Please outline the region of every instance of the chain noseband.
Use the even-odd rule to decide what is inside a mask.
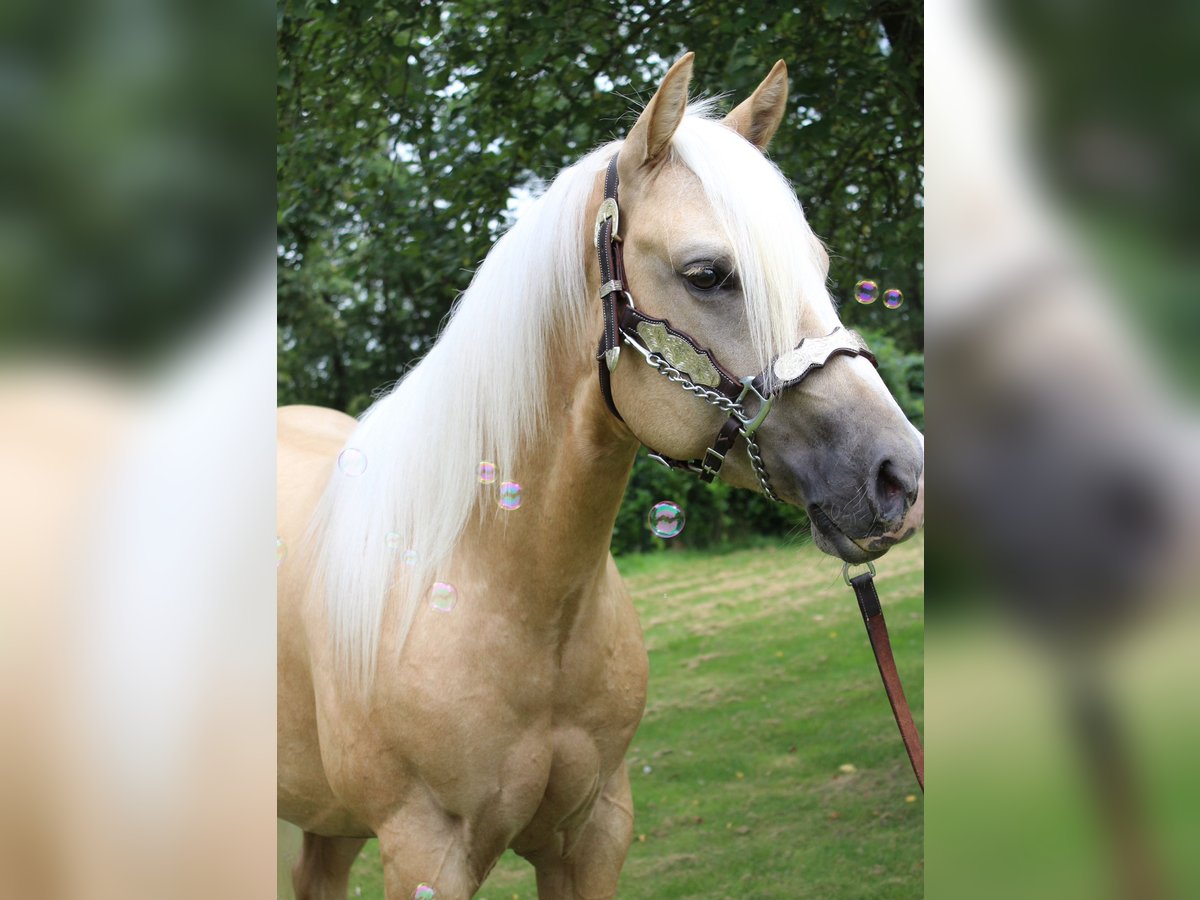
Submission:
[[[702,347],[689,335],[671,326],[668,320],[650,317],[636,308],[624,270],[622,241],[619,230],[617,154],[609,160],[605,178],[604,197],[596,217],[594,241],[599,261],[604,327],[597,353],[600,387],[609,410],[623,422],[612,397],[611,373],[616,367],[623,344],[627,344],[663,376],[728,415],[701,459],[678,460],[650,449],[650,457],[669,467],[691,471],[707,483],[716,477],[739,435],[745,441],[749,458],[764,495],[777,503],[755,435],[769,413],[778,394],[798,384],[836,355],[862,356],[878,364],[860,335],[841,326],[824,336],[803,339],[795,348],[776,357],[762,374],[737,378],[721,365],[710,349]]]

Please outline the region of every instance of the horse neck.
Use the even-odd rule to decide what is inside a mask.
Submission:
[[[639,444],[608,410],[599,390],[594,360],[586,347],[555,362],[544,421],[521,451],[515,468],[521,479],[522,501],[519,510],[498,512],[467,534],[464,549],[474,561],[487,561],[490,581],[520,598],[524,604],[540,607],[541,621],[552,623],[573,617],[571,606],[586,597],[605,572],[614,524]]]

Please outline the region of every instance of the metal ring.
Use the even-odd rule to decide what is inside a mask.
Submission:
[[[851,563],[845,562],[843,566],[843,577],[847,585],[851,587],[851,580],[849,572]],[[868,567],[868,572],[873,578],[876,574],[876,570],[872,561],[868,561],[864,564]]]

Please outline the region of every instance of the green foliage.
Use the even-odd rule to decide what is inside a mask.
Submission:
[[[924,432],[924,353],[903,350],[896,336],[870,326],[862,326],[858,330],[867,341],[876,357],[879,372],[883,380],[909,420]]]
[[[745,544],[751,534],[786,534],[806,530],[808,522],[805,512],[795,507],[772,503],[759,494],[734,488],[720,481],[707,486],[690,473],[669,469],[652,460],[642,451],[638,456],[614,530],[612,545],[613,552],[618,555],[644,551],[699,549]],[[684,531],[675,538],[664,539],[654,536],[648,528],[646,518],[651,507],[660,500],[670,500],[682,508],[686,517]]]
[[[776,59],[786,58],[790,74],[789,114],[772,144],[771,156],[796,187],[813,227],[830,248],[832,290],[843,299],[864,276],[905,291],[905,305],[897,311],[845,302],[842,319],[868,336],[902,405],[919,423],[923,417],[921,3],[911,0],[722,4],[704,0],[580,5],[566,0],[505,4],[467,2],[383,4],[374,0],[284,0],[278,8],[278,130],[279,402],[318,404],[359,413],[377,389],[394,381],[431,346],[454,299],[509,220],[513,190],[530,190],[598,143],[622,135],[673,59],[688,48],[696,52],[696,88],[740,99],[752,91]],[[657,544],[641,523],[650,503],[667,497],[683,504],[690,522],[680,543],[707,547],[750,532],[782,533],[803,523],[803,516],[719,485],[710,490],[640,459],[613,540],[619,550],[647,549]]]

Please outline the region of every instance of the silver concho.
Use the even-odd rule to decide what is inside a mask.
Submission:
[[[859,353],[868,351],[867,343],[855,332],[840,326],[829,334],[821,337],[812,337],[804,339],[797,347],[777,358],[772,367],[773,374],[779,382],[793,382],[802,378],[810,369],[823,366],[837,350],[847,350]]]
[[[666,360],[673,367],[688,376],[694,383],[711,387],[720,386],[720,376],[715,367],[706,355],[698,352],[683,338],[670,334],[663,324],[642,321],[635,327],[649,350]]]
[[[604,199],[598,210],[594,230],[594,245],[599,249],[601,228],[605,220],[611,220],[612,224],[610,235],[615,237],[618,233],[619,225],[619,210],[617,202],[614,198],[609,197]]]

